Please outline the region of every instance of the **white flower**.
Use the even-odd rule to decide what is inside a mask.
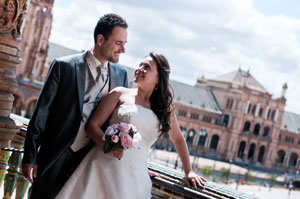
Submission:
[[[115,130],[113,127],[110,126],[106,129],[105,133],[106,135],[110,135],[111,136],[116,134],[118,132],[116,131]]]
[[[133,147],[138,148],[139,143],[141,140],[141,136],[139,132],[138,132],[134,134],[132,142]]]

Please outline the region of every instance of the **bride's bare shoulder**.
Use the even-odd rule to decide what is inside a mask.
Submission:
[[[130,94],[134,92],[135,92],[136,89],[134,88],[118,87],[115,88],[110,91],[110,93],[119,93],[120,95],[127,94],[125,95]]]

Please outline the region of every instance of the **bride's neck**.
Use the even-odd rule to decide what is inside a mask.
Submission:
[[[146,103],[149,103],[151,95],[153,91],[154,90],[145,90],[139,87],[138,86],[137,92],[137,96]]]

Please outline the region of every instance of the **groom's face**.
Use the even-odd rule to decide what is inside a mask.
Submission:
[[[127,42],[127,30],[128,29],[117,26],[113,29],[113,30],[106,41],[103,36],[103,42],[100,43],[100,49],[99,47],[100,55],[101,56],[102,56],[105,61],[109,61],[114,63],[118,63],[121,53],[125,53],[125,45]]]

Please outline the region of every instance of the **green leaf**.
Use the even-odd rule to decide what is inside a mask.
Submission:
[[[104,150],[103,148],[104,152],[104,153],[108,153],[112,150],[113,146],[113,145],[107,142],[106,142],[104,146]]]
[[[105,135],[105,139],[107,142],[111,142],[111,140],[112,136],[108,135]]]
[[[132,127],[129,131],[129,135],[133,138],[134,134],[134,130],[133,132]]]

